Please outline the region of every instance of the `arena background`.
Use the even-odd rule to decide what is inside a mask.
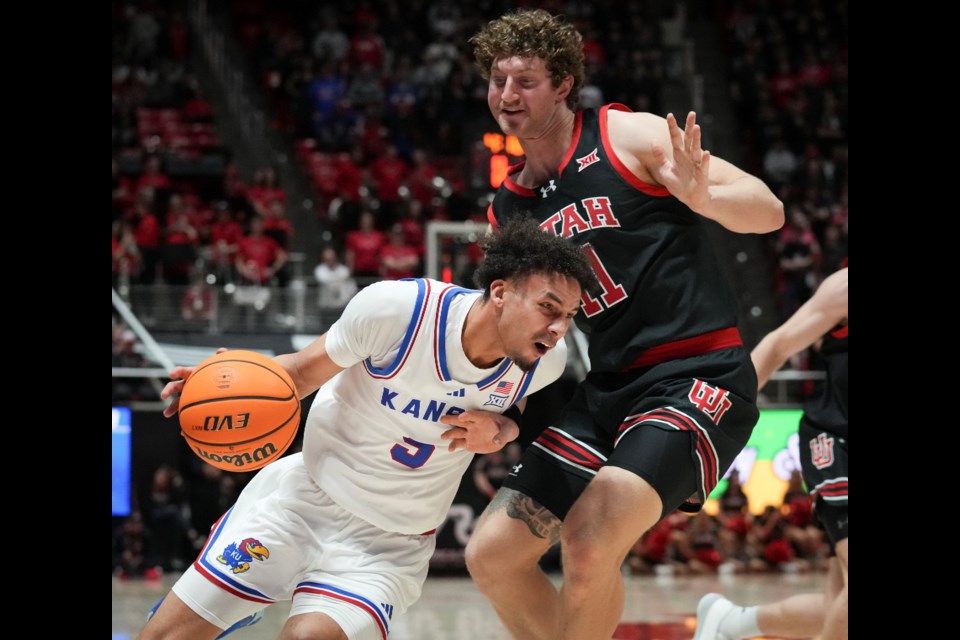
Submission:
[[[203,465],[184,444],[175,421],[163,418],[158,393],[172,364],[195,364],[222,346],[281,353],[299,348],[330,326],[340,309],[321,303],[321,288],[313,274],[325,246],[342,256],[362,209],[371,209],[382,232],[409,221],[421,229],[423,248],[417,273],[468,285],[477,256],[475,241],[490,196],[506,166],[520,159],[514,142],[500,135],[486,108],[484,83],[472,69],[466,38],[486,21],[515,6],[539,6],[569,15],[585,35],[590,62],[583,101],[616,102],[662,115],[696,110],[704,131],[704,147],[765,179],[785,202],[790,232],[741,237],[712,225],[728,276],[740,294],[741,333],[750,348],[801,303],[847,252],[847,3],[778,1],[510,2],[345,1],[322,3],[291,0],[113,1],[113,303],[114,511],[112,521],[115,638],[134,636],[143,605],[175,577],[204,533],[191,523],[191,499],[209,491]],[[735,466],[756,515],[781,500],[796,461],[795,429],[799,406],[822,377],[815,351],[796,358],[762,392],[764,418]],[[281,200],[280,235],[290,259],[268,283],[246,283],[219,257],[208,228],[223,209],[239,224],[269,208],[271,200]],[[629,576],[637,592],[654,599],[677,589],[691,593],[660,608],[667,624],[658,637],[688,638],[694,603],[722,574],[685,575],[681,566]],[[310,90],[310,80],[334,55],[316,42],[331,18],[347,37],[344,92],[354,100],[353,133],[325,125],[318,114],[331,107]],[[486,499],[468,472],[439,537],[430,580],[463,575],[462,548]],[[734,576],[747,595],[764,583],[767,594],[819,588],[819,567],[796,565]],[[564,379],[532,400],[523,443],[547,423],[585,367],[575,347]],[[160,468],[170,468],[179,481],[176,514],[182,528],[152,527],[147,511]],[[409,167],[420,149],[433,169],[418,183],[413,172],[396,187],[372,168],[392,145]],[[658,610],[628,610],[622,637],[644,637]],[[359,82],[366,41],[382,49],[372,85]],[[140,525],[142,562],[134,569],[125,563],[125,548]],[[138,205],[154,213],[159,241],[151,247]],[[235,495],[251,474],[232,474],[216,490]],[[425,599],[416,606],[443,619],[444,604]],[[178,212],[197,233],[181,243]],[[346,155],[361,172],[359,181],[337,164]],[[481,618],[493,615],[480,601],[467,609]],[[125,239],[139,247],[139,259],[123,253]],[[397,80],[408,64],[413,91]],[[455,637],[448,630],[413,637]],[[556,558],[546,557],[543,566],[556,569]],[[726,491],[725,479],[711,497]],[[361,286],[376,277],[356,277]]]

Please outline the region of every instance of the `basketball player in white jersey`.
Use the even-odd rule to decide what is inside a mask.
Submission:
[[[502,414],[527,396],[559,378],[565,368],[566,352],[563,337],[579,308],[582,291],[597,291],[592,267],[579,247],[541,229],[527,217],[484,239],[486,255],[475,276],[480,292],[426,279],[379,282],[359,292],[329,331],[299,352],[276,357],[296,382],[301,399],[319,389],[306,421],[303,450],[268,465],[251,480],[234,505],[213,527],[204,549],[159,605],[139,639],[212,640],[240,625],[274,602],[292,600],[290,615],[279,638],[386,640],[393,619],[418,600],[435,545],[434,530],[442,524],[473,454],[497,450],[520,433],[513,419],[474,413]],[[465,413],[480,416],[481,429],[449,428],[440,418]],[[192,368],[174,368],[161,397],[176,396]],[[163,414],[173,416],[178,406],[176,398]]]

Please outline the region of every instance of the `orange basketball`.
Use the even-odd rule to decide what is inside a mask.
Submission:
[[[196,455],[209,464],[227,471],[245,472],[258,469],[279,458],[291,444],[299,428],[301,407],[295,385],[288,373],[273,359],[260,353],[243,350],[229,350],[206,359],[195,368],[183,386],[179,402],[179,420],[182,434]]]

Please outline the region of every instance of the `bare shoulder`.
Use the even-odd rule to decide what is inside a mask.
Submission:
[[[618,158],[640,179],[651,184],[659,184],[655,177],[656,165],[652,151],[652,145],[655,140],[670,154],[670,143],[669,130],[665,119],[652,113],[642,112],[627,112],[610,109],[607,112],[607,127],[610,143]]]
[[[607,114],[607,124],[610,135],[617,143],[621,142],[620,138],[627,138],[623,142],[640,140],[648,145],[654,139],[669,139],[669,132],[666,119],[660,116],[647,112],[626,112],[613,109],[608,109]]]

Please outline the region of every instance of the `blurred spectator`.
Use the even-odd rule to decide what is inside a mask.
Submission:
[[[255,212],[262,216],[266,215],[272,201],[279,200],[281,204],[285,204],[287,197],[284,189],[280,186],[277,171],[272,167],[263,167],[255,171],[253,179],[246,193],[247,197]]]
[[[274,239],[279,246],[286,251],[291,251],[294,232],[293,226],[286,214],[286,207],[282,200],[276,199],[271,199],[263,215],[264,231],[265,235]],[[286,272],[282,268],[278,276],[280,276],[280,285],[286,284]]]
[[[341,27],[335,10],[325,10],[323,15],[321,28],[317,31],[311,42],[311,52],[316,60],[340,62],[345,60],[349,50],[350,42],[348,37]]]
[[[181,302],[181,316],[184,320],[208,322],[214,317],[215,311],[214,292],[211,286],[207,283],[205,273],[199,272],[194,276],[193,281],[184,293]]]
[[[264,234],[264,219],[258,215],[254,215],[250,220],[248,234],[242,238],[239,244],[235,264],[236,269],[244,284],[263,285],[270,283],[279,270],[283,268],[289,257],[286,251],[271,238]]]
[[[774,192],[779,192],[783,187],[791,182],[799,165],[797,157],[789,148],[783,138],[776,138],[763,157],[763,167],[768,184]]]
[[[179,472],[167,465],[161,465],[154,472],[151,486],[145,502],[144,515],[146,525],[151,534],[150,544],[147,549],[148,562],[149,566],[160,567],[163,571],[182,570],[185,565],[183,555],[188,526],[188,510],[183,479]]]
[[[326,59],[321,64],[319,70],[306,88],[308,99],[313,111],[314,126],[318,129],[324,124],[331,120],[337,104],[346,98],[347,86],[347,77],[340,64],[332,60]]]
[[[134,333],[123,323],[115,319],[112,329],[112,367],[125,368],[143,368],[147,366],[147,362],[138,350],[138,342]],[[149,384],[146,378],[123,377],[113,379],[112,390],[112,398],[114,403],[125,403],[133,401],[158,399],[156,390]]]
[[[809,297],[816,285],[816,269],[821,256],[820,246],[811,228],[810,222],[805,212],[797,204],[790,205],[785,225],[780,231],[777,246],[779,257],[779,264],[783,279],[783,291],[781,313],[784,318],[790,317]]]
[[[112,162],[112,220],[118,220],[133,202],[133,187],[131,179],[121,173],[117,159],[113,157]]]
[[[318,149],[327,152],[351,152],[360,139],[361,119],[346,96],[340,96],[336,100],[331,111],[327,117],[320,117],[315,113],[313,127]]]
[[[122,283],[127,283],[138,280],[139,276],[141,257],[140,251],[137,245],[133,229],[128,222],[121,220],[113,221],[112,230],[112,255],[113,287],[117,287]]]
[[[229,282],[233,281],[233,272],[235,259],[239,248],[239,244],[243,237],[243,226],[235,220],[231,211],[226,201],[218,201],[215,206],[215,218],[209,229],[208,263],[211,270],[220,281]]]
[[[114,554],[115,558],[114,563],[117,574],[120,578],[138,577],[145,576],[148,569],[145,552],[147,544],[147,533],[145,529],[142,516],[139,511],[133,511],[123,522],[115,543]],[[155,571],[150,574],[155,577]]]
[[[375,228],[375,219],[373,213],[367,209],[361,212],[359,223],[359,229],[347,233],[346,242],[346,263],[354,277],[369,279],[380,279],[380,261],[381,251],[387,242],[385,235]],[[362,287],[370,282],[357,281]]]
[[[314,276],[318,286],[318,305],[321,310],[327,310],[342,309],[357,291],[357,285],[348,267],[340,262],[336,250],[331,247],[326,247],[322,252],[321,260],[314,270]]]
[[[147,188],[138,192],[136,199],[132,207],[124,216],[134,230],[134,236],[142,259],[141,264],[140,283],[152,283],[155,279],[157,266],[159,262],[161,237],[160,225],[156,216],[153,211],[154,201],[152,188]]]
[[[199,234],[197,230],[190,222],[186,210],[181,209],[171,213],[172,217],[164,231],[165,235],[165,240],[162,250],[162,267],[164,281],[169,284],[180,285],[188,285],[198,253],[199,241]]]
[[[383,83],[379,74],[369,62],[364,62],[355,70],[350,79],[346,94],[347,97],[355,108],[362,111],[371,106],[379,108],[383,106],[384,100],[384,92]]]
[[[715,519],[705,511],[701,511],[691,517],[685,541],[686,546],[684,555],[687,561],[687,569],[689,573],[698,575],[716,573],[718,568],[724,560],[718,533],[719,528]]]
[[[413,199],[403,201],[397,225],[402,229],[406,244],[412,247],[417,251],[418,257],[422,260],[425,254],[425,235],[424,206],[419,200]]]
[[[381,204],[381,220],[386,224],[392,224],[396,217],[401,197],[401,189],[407,181],[410,171],[408,164],[398,156],[396,145],[389,144],[384,147],[384,153],[378,157],[371,163],[369,170],[377,197]]]
[[[380,257],[380,273],[383,278],[389,280],[396,280],[413,277],[420,273],[420,260],[418,250],[407,243],[402,226],[398,223],[392,227],[388,236],[388,243],[381,248]]]
[[[358,69],[364,64],[369,64],[371,68],[378,72],[383,68],[386,52],[384,41],[377,31],[379,21],[376,13],[368,8],[362,9],[367,12],[367,17],[354,21],[354,33],[350,40],[348,50],[348,60],[352,69]]]
[[[142,174],[136,179],[135,188],[139,192],[148,187],[155,190],[168,189],[172,186],[169,178],[163,171],[161,164],[161,159],[155,155],[150,155],[145,158]]]

